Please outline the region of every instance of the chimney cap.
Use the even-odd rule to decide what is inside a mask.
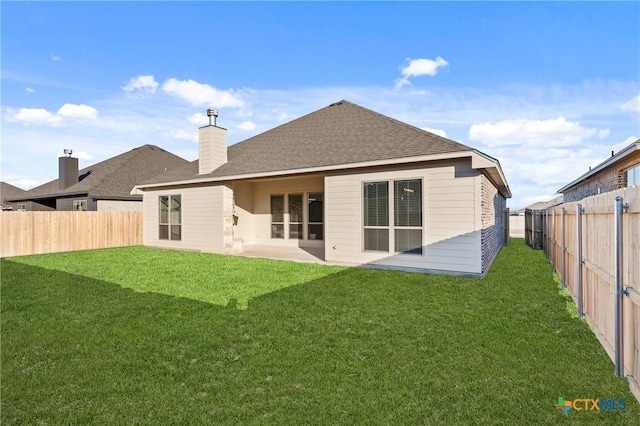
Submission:
[[[65,156],[70,157],[72,155],[73,151],[72,149],[64,149],[63,151]]]
[[[208,109],[207,112],[207,116],[210,117],[218,117],[218,110],[216,109]]]

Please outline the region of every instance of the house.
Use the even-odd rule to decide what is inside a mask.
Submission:
[[[12,210],[15,208],[17,209],[21,206],[14,206],[13,203],[8,202],[7,200],[25,193],[26,191],[22,189],[8,183],[4,182],[0,182],[0,210],[6,211],[7,210]]]
[[[160,174],[188,165],[188,161],[154,145],[144,145],[132,150],[80,170],[78,168],[78,159],[71,157],[71,150],[64,150],[70,154],[59,158],[59,178],[8,199],[18,206],[20,210],[33,211],[69,211],[73,210],[104,211],[141,210],[143,196],[130,194],[134,184]]]
[[[346,101],[340,101],[227,148],[226,130],[214,124],[199,128],[199,160],[184,169],[137,185],[133,192],[143,194],[144,244],[148,246],[232,254],[247,253],[262,247],[262,253],[299,250],[312,253],[329,264],[363,265],[417,271],[457,273],[480,276],[486,272],[500,249],[503,239],[502,213],[511,194],[498,161],[472,148],[428,132]]]
[[[577,179],[558,190],[558,193],[563,194],[565,203],[578,201],[586,197],[627,187],[629,186],[640,185],[640,138],[623,149],[606,160],[594,167]]]

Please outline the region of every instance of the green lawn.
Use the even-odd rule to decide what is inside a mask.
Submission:
[[[572,318],[542,252],[530,250],[518,239],[501,252],[487,277],[482,280],[221,256],[136,247],[3,259],[1,263],[1,424],[369,424],[502,424],[507,425],[562,424],[638,424],[640,409],[624,380],[615,378],[613,365],[583,320]],[[625,411],[570,411],[566,416],[553,407],[558,398],[625,398]]]

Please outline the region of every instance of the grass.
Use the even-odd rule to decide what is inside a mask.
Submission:
[[[436,276],[181,252],[138,247],[2,259],[1,302],[1,424],[559,424],[637,424],[640,408],[623,380],[615,378],[613,365],[584,321],[572,318],[542,252],[530,250],[518,239],[503,250],[485,279]],[[566,399],[624,398],[628,407],[623,411],[570,411],[566,416],[552,407],[560,396]]]

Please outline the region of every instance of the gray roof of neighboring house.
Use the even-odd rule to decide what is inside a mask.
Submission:
[[[198,175],[197,163],[182,170],[182,173],[157,177],[144,183],[154,183],[169,182],[199,177],[220,177],[267,172],[273,172],[392,159],[425,155],[470,151],[470,147],[431,133],[347,101],[343,100],[228,147],[228,161],[210,174]]]
[[[557,193],[563,193],[591,177],[596,174],[630,155],[636,151],[640,150],[640,139],[639,139],[627,146],[614,155],[613,155],[606,160],[594,167],[580,177],[558,190]]]
[[[79,182],[63,190],[59,189],[58,178],[12,198],[18,200],[54,198],[76,194],[88,194],[90,198],[117,199],[140,199],[140,196],[131,195],[130,192],[134,185],[155,176],[172,172],[189,164],[189,161],[182,158],[157,146],[146,144],[132,150],[79,170]]]
[[[6,200],[15,197],[19,196],[25,193],[26,191],[20,188],[5,182],[0,182],[0,206],[6,206]]]
[[[534,203],[526,207],[519,210],[523,212],[527,209],[532,210],[542,210],[559,205],[563,203],[563,196],[559,196],[547,201],[542,201]]]

